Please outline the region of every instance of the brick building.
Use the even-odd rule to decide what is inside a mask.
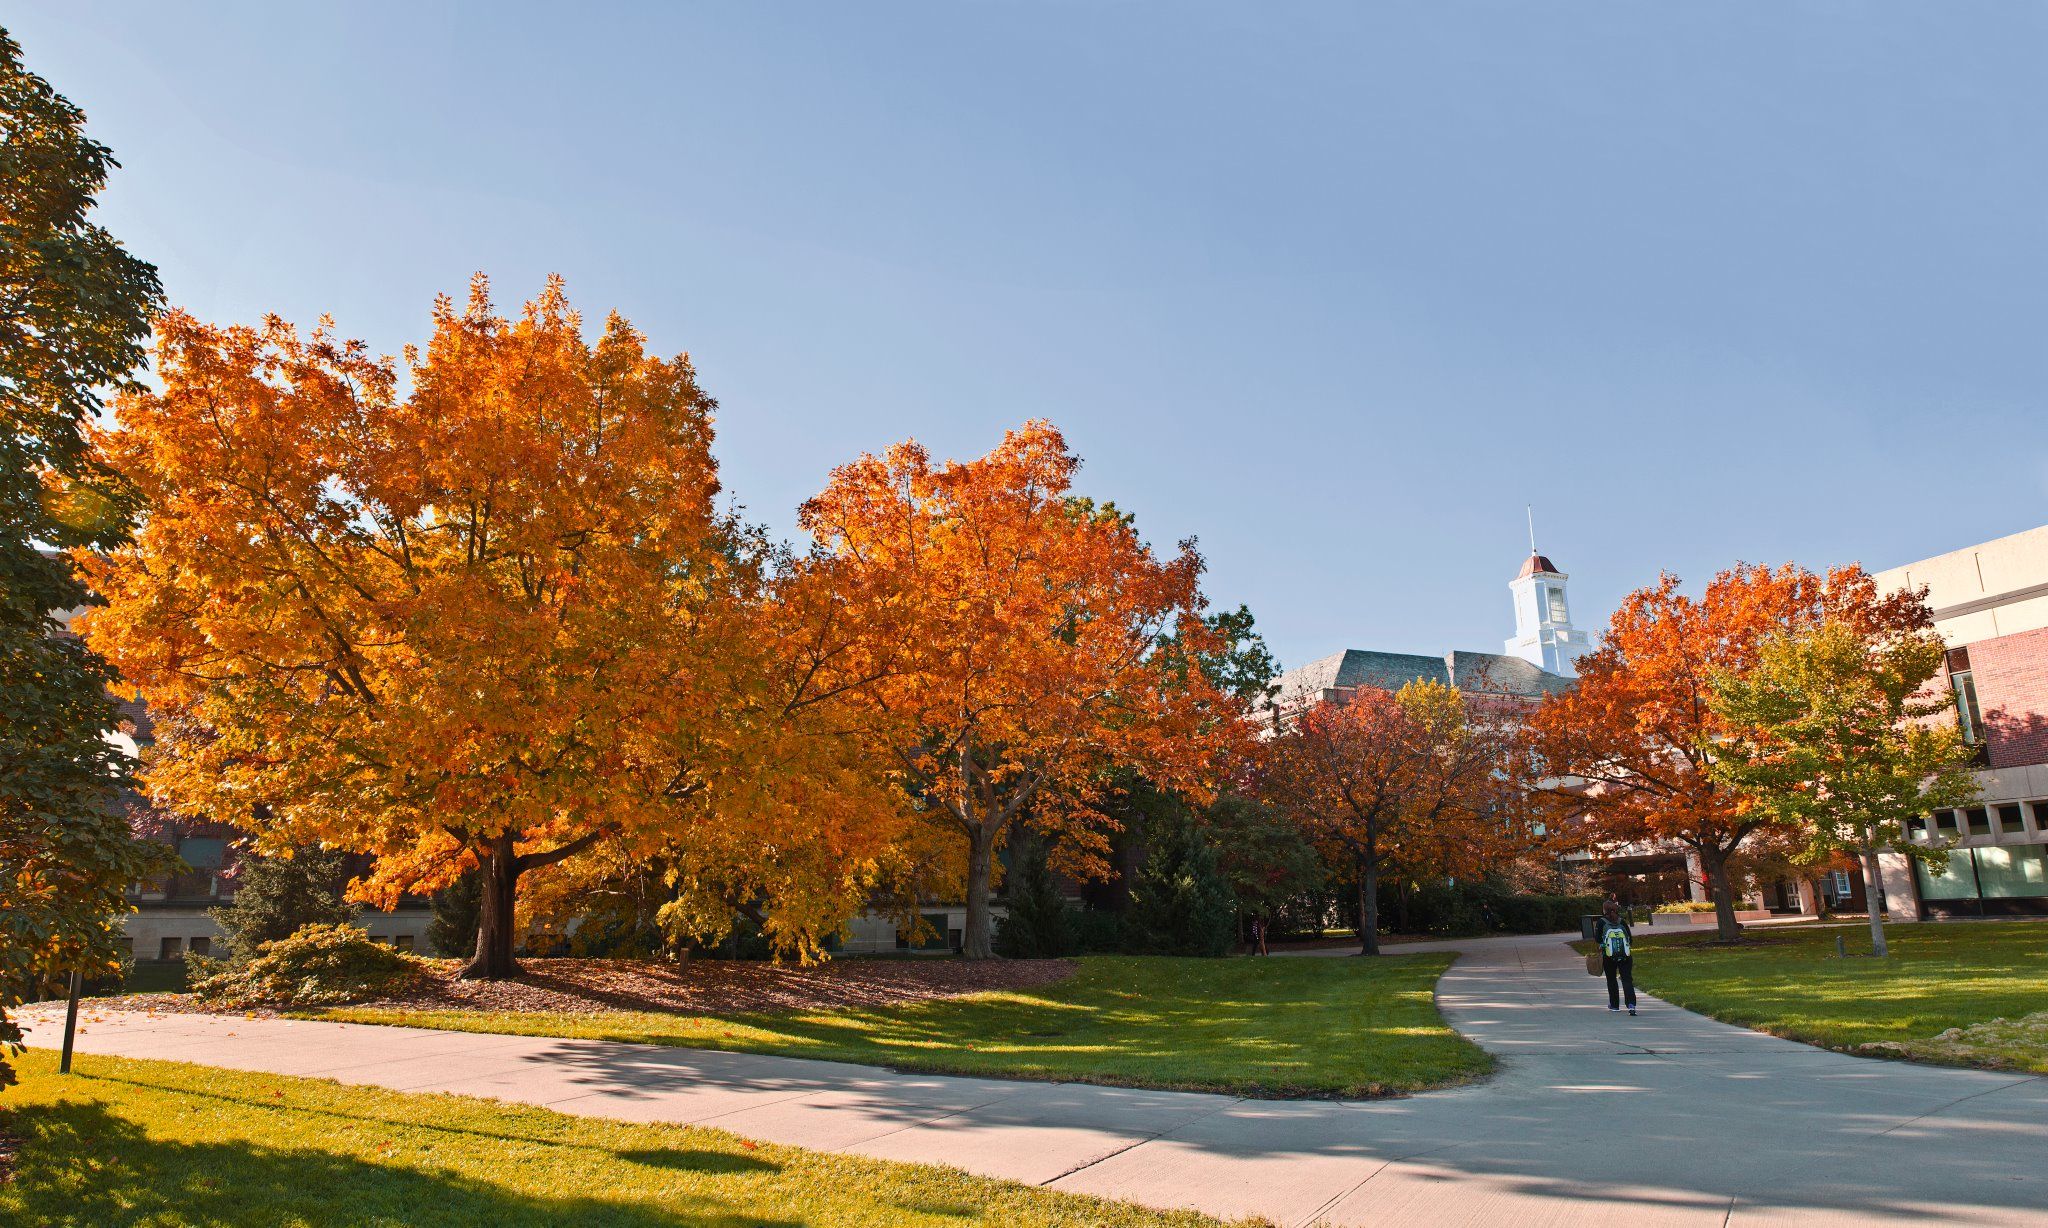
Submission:
[[[1949,847],[1946,862],[1914,867],[1903,856],[1884,857],[1885,893],[1893,911],[1914,917],[2048,914],[2048,525],[1877,573],[1879,585],[1892,590],[1926,585],[1937,629],[1949,647],[1943,682],[1956,695],[1958,725],[1979,753],[1979,805],[1935,814],[1909,824],[1909,839]]]

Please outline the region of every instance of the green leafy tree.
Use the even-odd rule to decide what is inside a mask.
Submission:
[[[1714,676],[1710,702],[1719,718],[1741,732],[1718,747],[1713,772],[1774,821],[1786,825],[1815,857],[1847,852],[1863,862],[1874,955],[1888,953],[1879,900],[1879,852],[1894,848],[1918,859],[1934,852],[1904,840],[1906,821],[1936,809],[1965,805],[1978,795],[1968,750],[1953,720],[1939,719],[1954,703],[1944,691],[1927,687],[1943,666],[1944,644],[1932,631],[1885,635],[1833,620],[1811,629],[1772,636],[1760,647],[1757,663],[1746,673]]]
[[[433,915],[425,933],[434,954],[445,956],[460,955],[474,950],[481,921],[482,897],[482,880],[479,872],[472,870],[465,872],[450,885],[434,893],[430,902]]]
[[[1320,857],[1297,823],[1275,808],[1238,793],[1226,793],[1201,812],[1200,821],[1243,916],[1257,919],[1270,927],[1275,916],[1303,894],[1318,890],[1326,879]]]
[[[18,1050],[19,1032],[5,1012],[52,990],[71,971],[97,977],[119,967],[118,933],[127,884],[161,869],[160,852],[133,839],[119,808],[129,762],[105,737],[119,727],[107,666],[58,625],[52,613],[79,606],[86,597],[61,550],[112,543],[122,535],[126,498],[86,454],[85,426],[100,409],[102,392],[130,380],[161,293],[155,273],[88,218],[113,162],[108,149],[83,135],[83,114],[24,66],[18,44],[0,30],[0,1056]],[[12,1072],[0,1061],[0,1086],[12,1081]]]
[[[1241,604],[1237,609],[1202,615],[1199,620],[1206,633],[1200,646],[1188,644],[1188,637],[1176,634],[1161,640],[1155,662],[1170,673],[1184,673],[1193,666],[1216,688],[1257,708],[1263,706],[1275,692],[1273,680],[1279,671],[1279,664],[1255,626],[1255,619],[1248,607]]]
[[[240,862],[235,871],[237,889],[231,905],[214,910],[212,916],[221,928],[232,959],[239,964],[255,957],[263,944],[285,938],[307,925],[347,926],[355,924],[359,910],[343,900],[356,866],[347,852],[309,846],[296,849],[290,857],[249,857]]]
[[[1017,845],[1017,856],[1006,884],[1006,914],[999,923],[995,937],[997,954],[1015,958],[1058,958],[1074,953],[1076,941],[1071,906],[1059,890],[1046,861],[1046,851],[1038,840]]]
[[[1166,955],[1219,956],[1229,953],[1235,938],[1238,905],[1230,885],[1219,866],[1216,854],[1194,822],[1156,823],[1149,833],[1150,852],[1132,887],[1131,906],[1126,925],[1127,941],[1133,952]]]

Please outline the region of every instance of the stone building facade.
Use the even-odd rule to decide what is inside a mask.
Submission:
[[[1949,647],[1942,682],[1956,697],[1956,717],[1966,740],[1978,749],[1979,804],[1929,815],[1909,825],[1908,839],[1947,850],[1944,860],[1917,866],[1899,854],[1883,858],[1887,903],[1894,912],[1912,917],[2048,914],[2048,525],[1876,573],[1879,584],[1890,591],[1925,586],[1936,629]]]

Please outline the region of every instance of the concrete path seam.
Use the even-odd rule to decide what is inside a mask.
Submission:
[[[1985,1088],[1897,1123],[1887,1129],[1875,1132],[1872,1137],[1881,1137],[1920,1121],[1939,1116],[1956,1106],[1981,1097],[2008,1090],[2013,1087],[2041,1081],[2042,1076],[2028,1075],[1994,1087]]]

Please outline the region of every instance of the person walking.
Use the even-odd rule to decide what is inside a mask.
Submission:
[[[1610,1012],[1619,1012],[1625,1003],[1629,1016],[1638,1014],[1632,971],[1632,935],[1628,922],[1624,919],[1618,902],[1610,898],[1605,904],[1597,938],[1608,991]]]

